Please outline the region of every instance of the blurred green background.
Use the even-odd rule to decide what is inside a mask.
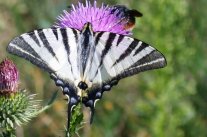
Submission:
[[[129,0],[125,1],[121,0],[108,0],[104,1],[98,0],[99,5],[102,1],[107,4],[120,4],[125,5],[130,8],[137,9],[145,15],[141,18],[137,19],[136,27],[133,32],[135,37],[149,43],[161,51],[166,57],[168,64],[166,68],[142,73],[132,77],[121,80],[118,86],[114,87],[109,93],[105,93],[103,99],[97,103],[94,122],[91,126],[87,123],[80,131],[80,136],[87,137],[207,137],[207,64],[206,60],[207,54],[207,0]],[[64,135],[64,126],[66,123],[66,103],[60,89],[55,86],[54,82],[50,80],[49,75],[30,63],[17,57],[9,55],[6,51],[6,46],[11,39],[16,36],[34,29],[50,27],[55,21],[57,16],[72,3],[77,3],[77,1],[63,0],[0,0],[0,60],[6,57],[13,59],[18,67],[21,79],[20,88],[26,88],[29,92],[37,94],[37,98],[43,100],[43,104],[47,102],[55,91],[59,90],[59,95],[57,100],[51,108],[34,119],[28,124],[18,128],[17,133],[18,137],[55,137]],[[88,110],[84,108],[85,117],[88,117]]]

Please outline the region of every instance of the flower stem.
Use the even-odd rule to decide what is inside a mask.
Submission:
[[[70,123],[69,122],[70,128],[69,126],[66,130],[66,137],[71,137],[75,134],[78,134],[78,131],[82,125],[83,121],[83,116],[81,104],[79,104],[72,110],[71,114],[68,114],[68,116],[71,116]],[[70,112],[69,110],[68,113]]]

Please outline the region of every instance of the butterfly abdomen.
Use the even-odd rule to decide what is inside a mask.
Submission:
[[[81,64],[80,67],[81,77],[83,77],[83,82],[85,78],[84,77],[85,74],[88,70],[88,61],[89,63],[93,60],[91,60],[92,56],[91,58],[91,52],[95,51],[94,50],[93,33],[92,27],[90,23],[86,23],[81,32],[79,41],[78,46],[77,53],[78,51],[78,56],[79,60],[78,58],[79,63],[77,64]]]

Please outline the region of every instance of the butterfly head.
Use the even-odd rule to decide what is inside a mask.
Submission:
[[[93,32],[92,25],[90,22],[86,22],[88,23],[85,23],[83,27],[81,32],[84,33],[88,33],[85,35],[92,35]]]

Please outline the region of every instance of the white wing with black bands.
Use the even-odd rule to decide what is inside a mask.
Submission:
[[[150,46],[144,42],[130,37],[111,33],[107,32],[98,32],[95,36],[95,44],[96,48],[94,54],[99,60],[98,62],[96,61],[91,62],[91,69],[89,73],[88,79],[94,83],[94,85],[88,94],[88,98],[84,98],[83,101],[86,106],[93,108],[96,101],[101,98],[104,91],[110,91],[111,87],[117,84],[120,79],[137,74],[137,73],[149,70],[161,68],[166,66],[166,60],[162,53]],[[99,81],[101,77],[101,82]]]
[[[102,57],[100,62],[99,69],[105,69],[108,77],[104,77],[106,78],[101,80],[103,80],[103,82],[109,80],[114,77],[117,77],[122,78],[136,74],[143,71],[161,68],[165,66],[166,66],[166,61],[164,56],[159,51],[142,41],[126,36],[105,32],[106,33],[102,33],[102,35],[99,39],[99,43],[97,43],[96,49],[101,51],[101,57]],[[109,58],[111,58],[111,61],[109,61]],[[104,72],[103,75],[105,75]]]
[[[166,66],[166,61],[163,55],[158,50],[139,40],[127,36],[106,32],[100,32],[94,33],[91,29],[91,24],[86,24],[83,30],[79,31],[75,29],[67,28],[54,28],[35,30],[31,32],[20,35],[22,36],[17,37],[10,42],[7,50],[11,53],[21,57],[44,69],[51,74],[52,79],[54,79],[57,86],[61,86],[63,89],[63,93],[71,97],[68,107],[68,115],[70,115],[71,108],[81,100],[79,95],[77,95],[77,91],[86,92],[87,96],[82,96],[82,101],[86,106],[91,108],[92,116],[94,112],[94,105],[96,101],[101,98],[104,91],[110,90],[112,86],[116,85],[120,79],[148,70],[157,69]]]
[[[68,29],[54,28],[45,29],[35,30],[31,32],[23,34],[20,36],[15,38],[10,42],[8,48],[7,46],[7,51],[11,53],[26,59],[27,60],[50,73],[52,78],[54,79],[57,85],[62,87],[65,93],[70,91],[71,96],[78,100],[77,93],[77,88],[74,83],[74,81],[78,80],[80,76],[78,69],[77,60],[77,43],[80,33],[78,30],[67,28]]]

